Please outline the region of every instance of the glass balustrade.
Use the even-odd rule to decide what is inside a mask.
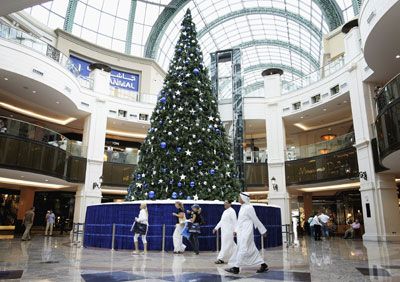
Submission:
[[[354,131],[349,133],[341,136],[339,136],[332,140],[328,141],[324,141],[312,144],[301,146],[288,146],[286,152],[286,160],[291,161],[289,160],[294,160],[307,158],[330,153],[341,150],[347,148],[352,147],[355,141]]]
[[[298,90],[308,86],[317,82],[324,78],[329,76],[343,68],[344,64],[344,58],[345,57],[341,56],[327,64],[319,69],[307,75],[292,81],[282,82],[282,93],[286,93]]]
[[[384,110],[386,106],[387,106],[397,99],[400,98],[400,72],[399,74],[389,81],[385,86],[380,89],[376,97],[376,103],[378,111],[378,115]]]
[[[122,149],[116,150],[109,149],[104,151],[104,161],[107,162],[115,163],[124,164],[136,165],[138,162],[139,150],[135,148],[126,148]]]
[[[79,70],[73,65],[68,56],[67,56],[54,47],[36,37],[17,29],[13,27],[0,22],[0,37],[9,41],[22,45],[31,49],[32,50],[52,59],[71,72],[75,77],[79,77]]]
[[[0,134],[3,134],[30,140],[42,143],[56,147],[66,151],[67,154],[72,156],[85,158],[87,151],[85,146],[79,141],[70,140],[64,136],[52,130],[30,123],[8,117],[0,116]]]

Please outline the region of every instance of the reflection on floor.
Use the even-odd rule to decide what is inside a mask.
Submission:
[[[213,263],[217,253],[207,252],[196,256],[191,253],[176,255],[169,253],[151,252],[146,255],[139,255],[133,256],[127,251],[114,251],[99,249],[86,249],[71,245],[68,237],[49,237],[35,236],[32,241],[22,242],[17,239],[0,241],[0,281],[84,281],[88,282],[107,281],[208,281],[339,281],[400,281],[400,244],[367,242],[337,239],[316,242],[308,239],[302,239],[300,247],[282,247],[265,250],[263,254],[270,268],[269,273],[255,274],[256,267],[242,269],[238,276],[224,272],[225,266],[218,266]]]

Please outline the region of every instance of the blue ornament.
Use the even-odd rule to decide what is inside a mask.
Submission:
[[[172,185],[174,181],[173,180],[169,180],[171,181],[168,183]]]
[[[182,49],[180,48],[176,50],[179,52],[182,52]]]
[[[182,183],[180,182],[177,183],[178,187],[182,187]]]
[[[166,97],[161,97],[159,101],[164,104],[165,102],[166,104]]]
[[[190,187],[194,188],[193,187],[195,186],[195,182],[193,181],[190,182]]]
[[[183,194],[184,193],[180,191],[179,194],[179,196],[182,196]]]
[[[202,166],[203,163],[202,160],[198,160],[197,164],[199,165],[197,166]]]
[[[164,174],[166,172],[166,168],[163,168],[162,171]]]
[[[216,174],[215,173],[215,170],[214,169],[210,169],[209,173],[212,175]]]
[[[191,200],[191,197],[189,196],[187,196],[187,200]]]
[[[195,68],[193,71],[193,72],[195,75],[199,75],[200,72],[198,68]]]
[[[175,199],[177,198],[177,193],[175,192],[172,193],[172,198]]]
[[[179,153],[180,151],[181,153],[182,148],[181,147],[177,147],[176,151]]]
[[[150,191],[148,194],[149,198],[151,199],[155,197],[155,192],[154,191]]]
[[[160,147],[163,149],[165,149],[167,145],[166,142],[165,143],[164,141],[160,143]]]
[[[137,174],[136,179],[139,180],[141,179],[141,174]]]

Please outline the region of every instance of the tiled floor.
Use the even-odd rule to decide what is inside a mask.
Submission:
[[[35,236],[32,241],[22,242],[18,239],[0,240],[0,281],[81,281],[92,282],[103,281],[205,281],[209,282],[218,281],[338,281],[400,281],[400,244],[388,243],[380,243],[344,240],[338,238],[319,242],[303,239],[300,247],[283,247],[265,250],[264,257],[270,268],[269,273],[255,274],[256,268],[244,268],[238,276],[224,272],[225,265],[221,267],[214,264],[216,253],[202,253],[198,256],[188,253],[181,255],[174,255],[170,253],[151,252],[146,255],[139,255],[133,256],[127,251],[114,251],[99,249],[88,249],[72,246],[67,237],[47,237]]]

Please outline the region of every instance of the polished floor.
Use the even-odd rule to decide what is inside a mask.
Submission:
[[[284,247],[268,249],[263,252],[264,257],[270,268],[269,273],[255,274],[256,268],[244,268],[239,275],[228,274],[224,270],[225,266],[220,267],[214,264],[216,253],[208,252],[197,256],[191,253],[176,255],[169,253],[151,252],[146,255],[138,255],[132,256],[130,251],[113,251],[101,249],[87,249],[72,245],[67,237],[44,237],[37,235],[30,241],[22,242],[18,239],[0,240],[0,281],[84,281],[88,282],[107,281],[208,281],[339,281],[400,281],[400,244],[388,243],[380,243],[345,240],[337,238],[324,241],[302,240],[299,247]]]

